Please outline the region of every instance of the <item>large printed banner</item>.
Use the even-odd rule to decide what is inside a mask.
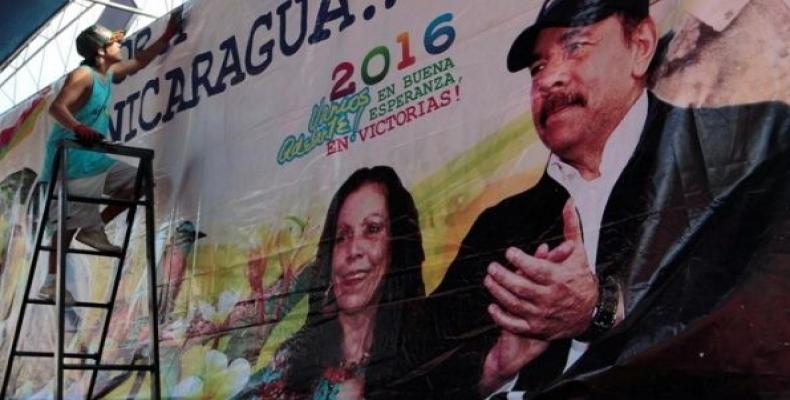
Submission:
[[[515,37],[537,18],[542,1],[282,0],[196,1],[189,3],[186,28],[150,66],[112,86],[110,140],[155,150],[156,249],[162,397],[196,399],[482,398],[496,391],[602,398],[741,398],[790,396],[788,209],[790,62],[790,4],[784,0],[654,0],[649,12],[656,25],[657,48],[649,73],[637,146],[600,209],[600,237],[590,238],[584,218],[585,195],[556,182],[548,137],[550,114],[532,113],[541,76],[566,73],[578,97],[551,98],[549,113],[591,105],[617,88],[572,69],[534,68],[508,73],[506,58]],[[4,369],[31,261],[44,191],[38,183],[46,139],[55,122],[46,112],[62,81],[1,116],[0,136],[0,372],[12,376],[6,398],[52,398],[54,377],[53,361],[16,358],[12,372]],[[572,341],[582,333],[518,324],[535,313],[560,322],[565,316],[530,309],[541,306],[532,293],[545,293],[549,311],[581,297],[573,282],[550,287],[550,273],[532,277],[510,247],[561,272],[574,257],[591,258],[583,242],[599,241],[586,272],[598,285],[588,315],[602,307],[610,283],[621,306],[613,330],[590,341]],[[143,217],[137,217],[102,360],[112,364],[145,363],[150,357]],[[109,259],[70,254],[66,285],[80,301],[102,301],[108,297],[114,266]],[[67,352],[96,352],[105,312],[68,309]],[[32,305],[22,329],[22,348],[48,352],[56,346],[54,310]],[[149,398],[150,376],[142,373],[100,373],[96,391],[107,398]],[[163,19],[127,38],[123,45],[127,57],[153,43],[164,27]],[[85,397],[90,373],[66,372],[67,398]],[[595,35],[584,51],[564,46],[563,67],[597,53]],[[607,122],[580,112],[572,125],[589,135]],[[583,218],[576,236],[571,232],[573,217],[562,213],[570,191]],[[126,222],[121,217],[106,226],[111,241],[121,243]],[[601,65],[592,73],[619,83],[618,69]],[[32,292],[43,284],[48,262],[40,257]],[[529,300],[520,310],[514,297],[501,296],[503,286]],[[559,245],[575,237],[578,245],[569,257]],[[567,370],[568,348],[582,358]],[[510,278],[537,286],[506,286]]]

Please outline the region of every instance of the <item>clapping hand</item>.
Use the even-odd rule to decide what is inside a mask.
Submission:
[[[484,284],[497,303],[490,305],[488,310],[495,322],[506,331],[523,336],[547,341],[578,336],[585,331],[590,324],[598,296],[598,281],[589,266],[583,244],[580,224],[573,201],[569,199],[563,210],[563,229],[565,241],[554,249],[550,250],[547,244],[542,244],[532,257],[516,247],[507,248],[506,258],[514,268],[513,272],[496,262],[490,263]]]
[[[523,367],[543,353],[549,347],[549,342],[523,336],[509,331],[504,326],[496,342],[487,355],[485,361],[479,388],[482,395],[487,396],[510,380],[514,378]],[[566,259],[571,254],[572,246],[568,244],[562,245],[550,250],[548,245],[544,243],[536,249],[535,258],[556,262],[560,262]]]

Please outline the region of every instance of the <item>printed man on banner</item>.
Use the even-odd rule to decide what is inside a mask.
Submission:
[[[789,250],[782,241],[790,232],[787,206],[790,202],[790,119],[786,103],[764,103],[709,109],[683,109],[667,104],[645,89],[659,38],[646,0],[558,0],[545,3],[535,23],[517,37],[507,58],[511,73],[530,68],[532,111],[539,137],[552,152],[544,175],[533,188],[505,200],[484,212],[470,229],[439,288],[426,300],[426,318],[413,329],[408,357],[417,360],[407,374],[420,376],[424,386],[411,381],[403,393],[441,390],[440,398],[477,398],[499,393],[512,395],[549,390],[577,390],[579,396],[636,393],[652,398],[685,389],[671,373],[657,380],[654,372],[633,373],[617,383],[595,387],[596,378],[605,381],[611,365],[629,362],[695,332],[690,325],[738,318],[715,312],[718,305],[749,282],[745,277],[782,268],[781,252]],[[739,374],[763,375],[761,368],[746,364]],[[725,374],[726,365],[712,364],[712,374]]]

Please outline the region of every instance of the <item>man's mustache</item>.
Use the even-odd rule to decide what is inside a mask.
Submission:
[[[541,126],[545,126],[548,118],[554,113],[563,108],[571,106],[578,106],[583,107],[587,105],[587,100],[581,93],[572,93],[554,93],[547,95],[539,115],[539,121]]]

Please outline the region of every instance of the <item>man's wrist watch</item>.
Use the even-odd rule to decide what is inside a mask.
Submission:
[[[585,332],[575,338],[576,340],[584,342],[590,342],[596,339],[608,331],[614,326],[619,300],[620,286],[616,278],[610,275],[599,282],[599,293],[598,300],[591,323]]]

